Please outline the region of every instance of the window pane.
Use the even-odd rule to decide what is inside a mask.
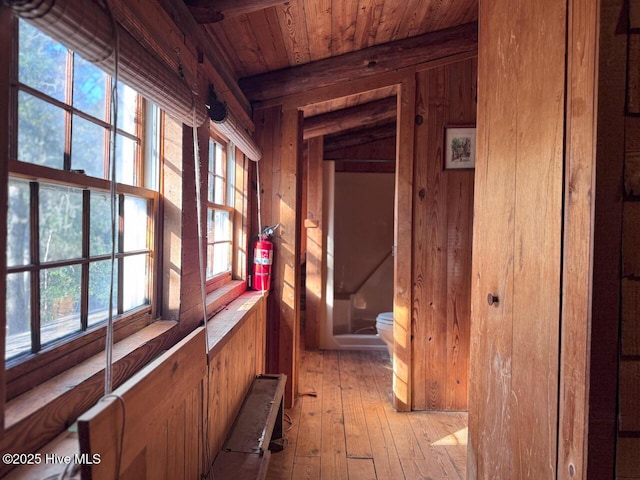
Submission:
[[[216,275],[230,270],[231,252],[231,224],[229,212],[222,210],[208,209],[207,214],[207,280]]]
[[[227,241],[231,240],[231,232],[230,217],[229,212],[221,210],[215,210],[215,224],[214,237],[216,242],[223,241]]]
[[[116,169],[116,182],[134,186],[136,185],[136,166],[137,142],[118,134],[116,137],[117,146],[116,144]]]
[[[65,101],[66,81],[66,65],[67,49],[59,43],[52,40],[45,34],[21,19],[19,23],[19,81],[60,101]]]
[[[85,60],[77,54],[74,54],[73,102],[74,107],[90,115],[102,120],[106,120],[106,102],[107,80],[107,74],[90,62]]]
[[[224,171],[224,159],[225,157],[223,148],[220,143],[216,143],[215,146],[215,173],[218,175],[223,175]]]
[[[74,116],[73,123],[71,168],[76,169],[83,170],[86,175],[99,178],[108,178],[108,165],[104,154],[108,144],[107,130],[99,125],[86,120],[78,116]]]
[[[213,272],[213,276],[230,270],[230,243],[221,243],[213,246],[214,251],[213,253],[214,257]]]
[[[111,209],[111,199],[109,193],[92,191],[90,195],[90,256],[104,255],[111,253],[112,237]],[[116,217],[116,229],[118,220]],[[116,205],[116,216],[117,214],[117,203]]]
[[[29,183],[25,181],[9,178],[8,201],[8,211],[7,222],[8,226],[7,239],[7,266],[25,265],[30,263],[30,219],[29,214],[30,204]]]
[[[18,103],[18,160],[25,162],[61,169],[64,165],[65,114],[63,110],[24,92],[19,92]]]
[[[7,330],[5,358],[8,359],[31,350],[30,321],[31,312],[30,303],[30,276],[29,272],[8,274],[6,278],[7,283],[6,288],[6,314]]]
[[[137,106],[137,93],[131,88],[123,83],[119,83],[117,92],[118,98],[117,127],[131,134],[136,134]]]
[[[40,273],[40,292],[41,298],[40,302],[41,316],[41,343],[44,345],[61,338],[69,334],[80,330],[81,325],[80,320],[80,287],[81,271],[80,264],[43,270]]]
[[[39,227],[40,234],[39,243],[40,252],[39,257],[41,262],[79,258],[82,256],[82,190],[72,188],[40,184]]]
[[[225,191],[225,183],[223,177],[215,176],[214,199],[214,203],[222,205],[225,203],[224,195]]]
[[[88,310],[88,325],[91,326],[108,319],[108,312],[111,278],[111,260],[94,262],[89,265],[89,287]],[[113,307],[113,315],[117,315],[117,301],[118,295],[117,282],[117,269],[118,263],[114,262]]]
[[[147,288],[148,276],[147,268],[148,264],[148,254],[125,257],[124,261],[123,304],[123,309],[125,312],[133,308],[143,305],[148,304]]]
[[[124,252],[148,248],[147,239],[147,222],[148,218],[147,213],[147,200],[142,198],[133,197],[125,196],[124,213]]]

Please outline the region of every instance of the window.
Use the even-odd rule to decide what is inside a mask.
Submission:
[[[17,132],[13,132],[9,173],[9,204],[7,220],[7,314],[6,359],[12,359],[40,351],[104,323],[108,317],[111,280],[112,220],[112,199],[116,214],[113,314],[122,319],[130,312],[151,309],[153,299],[154,257],[157,203],[158,137],[159,112],[157,108],[145,102],[134,90],[123,84],[117,86],[116,158],[111,158],[111,77],[26,22],[20,20],[18,28],[18,61],[14,97]],[[117,197],[113,200],[110,194],[111,166],[115,160]]]
[[[235,170],[235,153],[233,147],[217,138],[211,138],[209,142],[207,210],[207,266],[206,273],[208,290],[211,290],[231,279],[231,271],[233,248],[234,190]]]

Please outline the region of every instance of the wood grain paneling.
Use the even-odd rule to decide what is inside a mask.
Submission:
[[[318,348],[319,342],[319,330],[325,319],[326,302],[325,293],[326,274],[323,274],[323,263],[326,256],[326,251],[323,216],[323,137],[316,137],[308,141],[308,155],[307,184],[308,189],[306,219],[315,224],[306,228],[307,244],[306,269],[306,301],[305,344],[308,349]]]
[[[91,479],[113,478],[116,465],[120,463],[120,479],[157,479],[196,478],[205,473],[205,465],[212,462],[221,447],[255,375],[260,372],[255,368],[260,362],[257,356],[263,352],[262,333],[265,329],[264,300],[254,293],[251,301],[242,296],[230,305],[228,310],[212,320],[210,335],[225,331],[225,327],[214,323],[233,323],[211,352],[208,364],[203,328],[199,328],[147,366],[114,392],[114,396],[101,401],[82,416],[79,422],[81,453],[101,454],[101,464],[85,467],[91,470]],[[124,448],[120,450],[121,427],[124,426]],[[158,391],[165,393],[158,398]]]
[[[414,242],[413,259],[413,410],[463,410],[467,408],[469,359],[471,245],[474,171],[443,171],[443,145],[445,124],[475,124],[475,91],[477,64],[475,59],[421,72],[417,77],[416,114],[424,118],[424,123],[416,125],[415,148],[413,231]]]
[[[633,360],[622,360],[620,363],[619,394],[620,398],[618,432],[640,432],[640,409],[638,409],[638,398],[640,398],[640,362]]]
[[[625,277],[640,277],[640,248],[637,247],[640,245],[640,202],[631,202],[629,201],[624,203],[623,222],[623,233],[622,240],[623,244],[622,251],[622,275]]]
[[[587,478],[587,469],[585,451],[587,439],[587,417],[589,410],[587,399],[588,383],[588,351],[590,339],[589,324],[591,309],[593,227],[592,223],[593,205],[592,195],[595,173],[595,137],[597,49],[597,10],[595,2],[587,1],[571,1],[569,12],[567,43],[568,67],[566,122],[565,189],[564,213],[562,317],[561,344],[558,465],[558,478]],[[603,438],[594,450],[604,452],[612,442]],[[595,479],[606,475],[593,473]]]
[[[394,318],[394,339],[393,362],[394,367],[393,384],[393,406],[400,411],[410,411],[412,395],[412,340],[411,336],[412,302],[412,223],[414,152],[414,131],[416,88],[415,76],[411,75],[400,83],[398,94],[398,127],[396,141],[396,167],[394,216],[395,220],[394,233]]]
[[[621,354],[624,356],[640,356],[640,281],[636,279],[622,279],[622,311]]]
[[[259,163],[261,184],[258,190],[266,192],[261,201],[263,226],[280,224],[272,240],[275,249],[269,300],[269,314],[268,369],[270,373],[285,373],[288,379],[285,391],[285,405],[291,406],[295,399],[297,384],[297,374],[300,310],[299,300],[300,296],[300,229],[301,219],[299,190],[300,184],[299,163],[302,157],[302,112],[295,109],[282,111],[279,107],[256,110],[255,117],[257,142],[263,148],[263,158]]]
[[[560,262],[565,59],[565,5],[552,1],[532,3],[515,0],[480,3],[480,33],[478,79],[478,127],[473,242],[470,418],[468,475],[472,478],[509,478],[513,476],[544,478],[555,475],[557,436],[557,418]],[[488,294],[498,297],[499,303],[488,304]]]

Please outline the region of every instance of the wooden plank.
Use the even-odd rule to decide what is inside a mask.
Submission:
[[[630,196],[640,196],[640,152],[632,152],[634,153],[627,152],[625,156],[625,166],[624,181],[625,193]]]
[[[307,457],[309,456],[296,456],[294,460],[292,476],[292,479],[309,480],[321,480],[321,467],[320,463],[321,459],[319,456]]]
[[[282,128],[281,174],[279,187],[273,191],[279,213],[279,235],[275,245],[277,251],[275,263],[277,263],[273,298],[278,301],[280,312],[279,367],[281,373],[286,373],[288,380],[285,395],[285,406],[290,407],[294,404],[298,383],[300,308],[300,266],[298,260],[300,256],[301,215],[300,208],[300,183],[299,167],[302,157],[302,112],[292,109],[283,111]]]
[[[244,78],[239,82],[242,89],[252,101],[259,101],[286,96],[309,90],[336,85],[354,78],[365,78],[466,52],[475,51],[477,43],[477,24],[469,24],[381,45],[374,46],[355,52],[348,53],[324,60],[320,60],[296,67]]]
[[[396,480],[404,477],[397,449],[384,408],[377,390],[373,373],[371,358],[371,354],[362,352],[344,352],[353,357],[355,374],[359,382],[359,389],[361,393],[362,404],[365,415],[366,427],[371,447],[372,456],[378,480]],[[388,403],[386,397],[383,403]]]
[[[617,442],[617,479],[622,480],[635,480],[640,479],[640,457],[637,452],[640,451],[640,438],[634,437],[629,438],[625,437],[618,437]]]
[[[355,1],[343,1],[341,2],[332,2],[331,19],[331,52],[332,56],[340,55],[354,50],[354,39],[356,28],[357,9],[358,5]]]
[[[446,397],[446,410],[468,410],[470,332],[471,316],[470,306],[471,290],[471,274],[473,207],[474,172],[447,172],[447,191],[448,197],[446,203],[448,211],[447,235],[448,239],[447,252],[447,335],[446,358],[447,372]]]
[[[276,69],[285,68],[289,66],[288,56],[279,20],[280,16],[278,7],[271,9],[266,9],[251,15],[250,19],[257,45],[264,46],[268,45],[268,48],[260,48],[260,52],[264,59],[264,63],[272,69]]]
[[[322,446],[322,383],[323,355],[317,351],[306,351],[302,353],[303,358],[300,379],[300,393],[301,399],[297,400],[300,404],[300,416],[298,432],[298,440],[296,446],[296,457],[308,457],[319,456]]]
[[[325,478],[338,479],[347,479],[347,464],[346,457],[347,453],[345,437],[345,424],[343,414],[343,405],[341,399],[341,389],[339,367],[339,353],[335,351],[324,351],[323,356],[322,402],[322,419],[321,470]]]
[[[561,46],[566,36],[566,6],[549,1],[535,6],[529,2],[520,2],[520,13],[526,21],[516,42],[520,61],[516,64],[517,136],[514,182],[513,283],[513,296],[505,296],[505,302],[513,302],[512,354],[510,359],[512,370],[510,399],[513,431],[510,448],[513,455],[512,472],[524,472],[535,477],[550,475],[555,470],[558,442],[558,415],[560,311],[561,237],[562,233],[564,101],[565,89],[565,49]],[[545,22],[544,35],[539,28],[539,22]],[[540,72],[541,77],[531,76],[531,71]],[[540,83],[543,74],[545,83]]]
[[[259,109],[254,111],[254,118],[256,126],[256,142],[262,147],[263,157],[260,162],[255,162],[251,165],[254,170],[252,177],[257,178],[259,173],[259,183],[256,190],[261,199],[261,209],[253,219],[250,238],[256,238],[259,231],[258,216],[261,220],[261,226],[274,225],[280,222],[277,206],[277,197],[273,194],[280,181],[280,149],[282,129],[282,112],[280,106],[264,109]],[[278,373],[279,345],[279,311],[276,304],[273,300],[268,300],[267,307],[266,371],[270,373]],[[277,269],[274,265],[272,275],[272,285],[275,281]],[[252,255],[249,261],[253,261]]]
[[[419,461],[415,463],[420,471],[424,471],[423,475],[427,475],[433,478],[465,478],[464,471],[459,459],[466,457],[466,445],[462,444],[455,433],[464,428],[462,423],[453,422],[443,427],[442,423],[447,422],[449,416],[455,414],[439,413],[433,413],[428,416],[409,418],[418,439],[421,448],[429,462]]]
[[[204,344],[204,329],[197,329],[168,352],[137,373],[132,378],[119,388],[117,393],[126,407],[126,426],[124,436],[127,448],[122,450],[120,464],[124,472],[136,455],[146,444],[149,439],[141,431],[152,419],[156,419],[157,412],[170,406],[176,399],[171,396],[158,400],[156,392],[163,389],[169,381],[175,391],[187,390],[200,381],[206,372],[206,362],[203,354]],[[81,452],[89,454],[99,453],[103,456],[100,464],[85,467],[91,471],[92,479],[112,477],[116,461],[117,449],[112,448],[119,443],[123,411],[121,403],[112,397],[96,405],[78,419],[80,436]],[[150,408],[150,398],[154,398],[153,408]]]
[[[627,100],[626,107],[627,113],[634,114],[640,113],[640,33],[632,33],[628,35],[628,57],[627,80]]]
[[[306,140],[313,137],[334,134],[346,130],[377,123],[385,123],[390,120],[395,120],[397,113],[397,100],[394,96],[348,108],[333,111],[325,114],[308,117],[304,118],[304,131],[303,138]]]
[[[358,374],[352,361],[343,362],[343,358],[348,358],[353,354],[350,352],[342,352],[340,356],[340,378],[344,424],[346,443],[346,452],[348,458],[372,458],[372,450],[366,422],[365,411],[359,386]]]
[[[305,9],[306,23],[308,32],[314,32],[308,36],[309,52],[311,61],[322,59],[331,56],[331,30],[332,0],[319,0],[317,1],[305,3]]]
[[[186,402],[179,403],[169,412],[167,426],[167,432],[171,432],[167,436],[166,465],[166,474],[167,478],[185,478],[186,463],[189,452],[185,448],[185,430],[184,425],[191,424],[192,418],[186,418]],[[160,463],[156,459],[156,463]]]
[[[414,204],[413,255],[413,283],[412,328],[414,339],[412,373],[412,408],[417,410],[446,409],[447,364],[447,329],[447,190],[446,173],[442,172],[443,130],[448,118],[448,68],[441,67],[416,75],[416,112],[425,118],[425,123],[416,126],[415,154],[413,195],[416,200]]]
[[[369,480],[376,477],[375,466],[374,468],[373,460],[369,458],[347,458],[348,476],[349,480]]]
[[[277,9],[277,11],[283,38],[290,65],[298,65],[308,63],[310,60],[309,43],[303,2],[288,2],[283,6]],[[272,70],[272,67],[267,70]]]
[[[626,356],[640,356],[640,282],[636,279],[622,279],[622,318],[621,355]]]
[[[306,277],[305,283],[306,295],[305,343],[308,349],[318,348],[319,342],[319,328],[325,317],[325,277],[323,273],[323,265],[325,261],[326,249],[324,238],[323,207],[323,137],[317,137],[309,140],[308,145],[307,194],[307,206],[306,219],[315,222],[315,227],[306,229],[307,240]]]
[[[203,452],[205,447],[202,443],[203,435],[203,429],[206,425],[202,405],[202,399],[205,398],[202,383],[201,382],[187,394],[184,401],[186,422],[184,426],[185,434],[185,442],[184,446],[185,454],[185,478],[195,478],[201,476],[205,467],[202,460],[204,457]],[[209,465],[212,463],[213,456],[217,451],[212,448],[207,457]],[[211,410],[209,410],[209,420],[212,415]],[[227,430],[221,432],[223,436]]]
[[[384,0],[377,0],[373,1],[365,0],[359,0],[358,4],[356,21],[355,25],[354,42],[355,49],[362,49],[376,44],[376,35],[384,9]]]
[[[620,363],[619,398],[620,398],[618,432],[640,432],[640,409],[638,409],[638,398],[640,398],[640,361],[636,360],[627,360],[623,359]]]
[[[510,265],[513,254],[513,209],[516,145],[514,141],[517,109],[513,101],[517,83],[514,77],[516,42],[504,41],[514,33],[508,25],[517,13],[517,3],[506,0],[488,8],[488,4],[479,3],[479,20],[478,91],[477,148],[476,154],[472,273],[472,309],[475,318],[471,325],[471,346],[469,412],[469,444],[467,470],[469,478],[511,477],[512,435],[510,396],[512,376],[512,356],[511,333],[513,321],[513,304],[504,300],[513,295],[513,276]],[[487,294],[497,295],[501,301],[496,305],[487,307]],[[487,379],[477,383],[473,379]],[[500,149],[498,154],[493,145]]]
[[[404,458],[414,458],[423,459],[424,455],[415,434],[409,421],[411,416],[401,412],[396,412],[393,408],[391,400],[392,396],[392,381],[391,366],[387,356],[384,352],[377,355],[374,369],[371,370],[374,378],[371,384],[376,389],[380,403],[383,407],[391,433],[392,433],[398,456],[401,460]],[[412,415],[418,415],[418,413],[412,413]]]
[[[640,203],[636,202],[625,202],[623,208],[622,227],[623,225],[622,238],[622,275],[625,277],[640,277],[640,250],[637,245],[640,245]]]
[[[398,122],[394,219],[395,217],[394,236],[394,344],[393,363],[394,367],[393,388],[394,395],[393,404],[398,411],[410,411],[412,395],[411,369],[412,365],[411,315],[412,303],[412,229],[414,150],[414,132],[416,88],[415,75],[403,80],[398,93]]]

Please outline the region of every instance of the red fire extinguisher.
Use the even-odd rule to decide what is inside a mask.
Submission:
[[[269,239],[273,234],[279,223],[272,227],[266,227],[258,237],[254,245],[254,272],[252,288],[258,291],[268,291],[270,288],[271,270],[273,262],[273,244]]]

